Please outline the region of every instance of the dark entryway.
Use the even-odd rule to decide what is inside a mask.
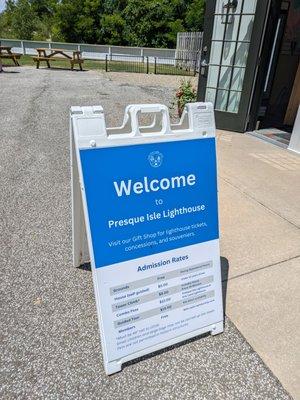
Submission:
[[[274,32],[273,39],[269,45],[271,51],[268,62],[265,66],[264,70],[265,78],[262,89],[263,89],[255,128],[263,131],[267,135],[274,136],[282,139],[288,142],[289,134],[292,130],[300,99],[300,69],[299,65],[300,51],[300,0],[292,0],[290,1],[281,1],[278,9],[277,16],[273,17],[272,23]],[[265,43],[265,47],[269,44]]]

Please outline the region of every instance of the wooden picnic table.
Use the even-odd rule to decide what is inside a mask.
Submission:
[[[82,69],[82,65],[84,61],[81,56],[81,51],[72,51],[72,56],[66,53],[67,52],[63,49],[45,48],[36,48],[38,55],[37,57],[33,57],[33,59],[36,63],[36,66],[38,69],[41,61],[45,61],[47,65],[48,68],[50,68],[50,62],[53,61],[61,61],[65,59],[67,59],[70,63],[71,68],[73,71],[74,65],[74,64],[78,64],[81,71]]]
[[[0,49],[0,60],[5,59],[12,59],[15,65],[18,66],[19,66],[18,58],[19,60],[21,56],[21,54],[11,52],[12,47],[6,46],[2,46],[1,44]]]

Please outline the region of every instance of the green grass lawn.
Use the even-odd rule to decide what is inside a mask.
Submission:
[[[147,66],[145,61],[145,63],[130,61],[126,62],[122,61],[108,61],[108,71],[117,72],[134,72],[147,73]],[[168,64],[157,64],[156,69],[156,74],[179,75],[185,76],[188,75],[193,75],[193,71],[187,71]],[[91,60],[85,59],[83,66],[83,70],[105,70],[105,60]],[[70,62],[62,59],[63,60],[52,60],[50,64],[52,68],[70,69]],[[25,65],[36,66],[36,64],[33,60],[33,57],[28,55],[24,55],[20,58],[19,62],[21,66]],[[8,60],[4,59],[3,62],[3,66],[5,69],[5,65],[13,65],[12,60]],[[155,73],[154,64],[149,64],[149,73]],[[46,62],[42,61],[40,63],[40,68],[47,68]],[[79,69],[79,66],[75,64],[74,69]]]

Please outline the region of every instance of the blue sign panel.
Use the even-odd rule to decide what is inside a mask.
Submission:
[[[215,138],[189,140],[80,150],[80,154],[96,269],[120,262],[212,240],[218,239],[217,185],[215,150]]]

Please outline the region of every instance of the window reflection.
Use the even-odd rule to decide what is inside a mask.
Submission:
[[[252,33],[256,4],[256,0],[239,0],[236,9],[223,8],[228,1],[218,0],[216,6],[213,32],[211,48],[210,64],[207,82],[206,97],[207,101],[214,101],[215,108],[219,110],[236,113],[238,113],[249,50],[249,43]],[[243,15],[251,13],[253,15]]]

